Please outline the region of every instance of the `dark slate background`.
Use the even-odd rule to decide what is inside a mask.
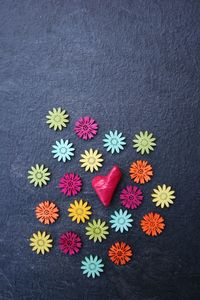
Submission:
[[[123,299],[144,300],[192,300],[200,299],[199,285],[200,281],[199,265],[199,162],[199,105],[200,1],[185,0],[83,1],[28,1],[1,1],[0,3],[1,65],[0,70],[1,136],[0,155],[1,159],[0,244],[0,299],[33,300],[119,300]],[[119,194],[122,187],[131,183],[128,173],[130,163],[134,160],[143,158],[132,149],[132,136],[140,130],[151,130],[157,138],[157,148],[150,156],[144,156],[153,166],[155,173],[153,180],[142,188],[146,199],[140,208],[133,211],[134,227],[126,234],[118,234],[112,231],[106,241],[98,246],[86,238],[84,226],[73,223],[67,216],[67,209],[70,201],[61,194],[58,188],[59,178],[66,172],[74,171],[80,174],[84,182],[83,191],[78,195],[92,203],[94,217],[109,220],[110,213],[120,207]],[[107,210],[102,206],[91,188],[91,174],[84,172],[78,163],[81,152],[89,147],[98,148],[105,156],[105,163],[99,174],[105,174],[117,162],[125,174],[111,205]],[[131,244],[134,250],[134,258],[126,267],[116,267],[107,259],[107,251],[110,245],[117,240],[123,240]],[[157,238],[150,238],[143,234],[139,226],[140,218],[149,211],[157,211],[166,218],[166,231]],[[54,225],[44,226],[35,219],[33,208],[44,199],[55,200],[61,211],[61,217]],[[75,119],[88,114],[95,118],[100,125],[99,133],[91,142],[80,141],[73,132]],[[157,209],[152,202],[150,195],[153,187],[161,183],[171,184],[176,191],[177,198],[175,204],[168,209]],[[63,255],[57,247],[59,234],[72,229],[81,235],[84,245],[80,253],[73,257]],[[55,244],[53,250],[45,256],[38,256],[30,250],[28,239],[36,230],[46,230],[52,234]],[[81,276],[80,261],[91,252],[102,257],[105,263],[105,271],[100,278],[94,280]],[[116,129],[122,131],[127,138],[127,148],[119,155],[110,155],[102,146],[102,138],[107,131]],[[51,145],[59,138],[69,139],[76,145],[76,157],[69,163],[58,163],[51,155]],[[43,163],[50,168],[52,175],[51,183],[43,188],[33,188],[26,179],[28,168],[36,163]],[[70,125],[61,132],[51,131],[45,123],[47,111],[58,106],[66,108],[70,115]]]

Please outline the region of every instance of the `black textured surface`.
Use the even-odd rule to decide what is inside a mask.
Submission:
[[[123,299],[140,300],[196,300],[200,298],[199,287],[200,280],[199,267],[199,153],[199,104],[200,2],[187,0],[83,1],[20,1],[0,1],[1,66],[0,70],[1,136],[1,196],[0,207],[1,219],[0,240],[1,246],[0,299],[75,300],[119,300]],[[111,212],[119,206],[119,192],[121,187],[131,182],[128,176],[128,169],[131,161],[142,158],[133,150],[131,141],[134,133],[145,129],[153,131],[157,138],[157,149],[148,158],[155,171],[155,176],[151,182],[143,187],[145,198],[143,205],[133,212],[134,226],[128,234],[122,235],[111,232],[109,238],[99,246],[87,240],[84,234],[84,225],[75,225],[67,216],[66,210],[69,203],[57,188],[59,178],[67,171],[77,171],[83,178],[84,186],[80,196],[89,200],[93,207],[94,217],[100,217],[108,220]],[[92,176],[81,169],[78,163],[80,153],[90,147],[100,148],[105,158],[105,164],[99,174],[104,174],[116,161],[125,173],[117,193],[109,209],[104,209],[95,196],[90,184]],[[160,237],[153,239],[144,235],[139,228],[139,221],[143,214],[153,210],[162,213],[166,220],[166,230]],[[126,241],[132,245],[134,250],[134,258],[131,263],[124,267],[116,267],[107,259],[107,248],[117,239]],[[61,211],[61,217],[58,222],[48,227],[39,224],[34,215],[34,207],[43,199],[55,200]],[[64,256],[59,251],[57,245],[59,235],[69,229],[75,230],[82,235],[84,246],[80,254],[73,257]],[[73,133],[74,122],[80,115],[90,115],[96,119],[100,125],[99,133],[94,140],[87,142],[80,141]],[[174,205],[167,210],[156,209],[150,198],[151,189],[159,183],[171,184],[176,191],[177,199]],[[38,256],[29,249],[28,240],[33,231],[44,229],[51,233],[55,241],[55,246],[49,255]],[[105,260],[105,272],[99,279],[91,280],[82,276],[79,268],[81,259],[90,253],[99,254]],[[103,135],[110,129],[120,129],[127,138],[128,146],[120,155],[109,155],[102,146]],[[34,188],[26,180],[28,167],[36,163],[45,163],[52,172],[52,180],[48,186],[40,189]],[[49,129],[45,123],[45,117],[48,111],[57,105],[67,109],[71,117],[71,121],[67,129],[57,133]],[[52,143],[61,138],[69,138],[76,145],[76,157],[69,163],[58,163],[50,153]]]

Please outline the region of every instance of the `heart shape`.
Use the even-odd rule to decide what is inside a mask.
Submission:
[[[92,186],[99,198],[105,207],[108,207],[112,199],[112,197],[119,182],[122,176],[122,174],[118,166],[116,164],[109,172],[106,176],[95,176],[92,180]]]

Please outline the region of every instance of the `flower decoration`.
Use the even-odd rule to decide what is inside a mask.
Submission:
[[[101,153],[98,153],[98,150],[96,150],[90,149],[89,151],[85,150],[85,154],[81,154],[82,159],[80,159],[81,165],[81,167],[85,168],[85,171],[89,171],[91,172],[95,171],[93,170],[98,171],[99,166],[100,167],[102,167],[103,158]]]
[[[86,117],[82,117],[77,121],[76,121],[74,130],[78,137],[84,140],[92,139],[97,133],[98,128],[98,124],[95,121],[95,120],[87,116]]]
[[[80,191],[82,186],[82,181],[79,175],[78,174],[70,173],[66,173],[60,180],[59,184],[59,188],[60,188],[62,193],[69,197],[77,195]]]
[[[59,241],[59,247],[61,251],[65,254],[73,255],[79,252],[81,247],[82,247],[82,242],[80,236],[78,235],[74,232],[69,231],[61,235]]]
[[[32,185],[33,183],[35,187],[39,185],[40,188],[43,185],[47,185],[47,183],[50,179],[50,177],[51,173],[49,172],[48,168],[45,168],[44,165],[39,165],[37,164],[33,167],[32,165],[31,170],[28,171],[28,177],[29,181]]]
[[[79,225],[80,222],[85,223],[86,220],[89,220],[91,214],[92,214],[91,210],[91,206],[88,205],[88,202],[83,202],[83,201],[81,198],[80,201],[75,200],[74,203],[71,203],[69,209],[68,208],[69,216],[70,218],[71,216],[72,221],[76,221]]]
[[[127,208],[130,209],[134,209],[141,205],[143,198],[142,190],[135,186],[127,186],[127,187],[123,189],[120,195],[121,204]]]
[[[89,257],[85,257],[85,259],[80,263],[82,264],[81,269],[83,272],[83,274],[87,275],[88,279],[89,277],[96,278],[94,277],[99,276],[101,275],[99,274],[103,272],[104,264],[102,263],[102,259],[98,258],[98,256],[93,257],[91,254]]]
[[[146,214],[143,218],[140,223],[142,229],[147,235],[156,236],[162,232],[165,226],[164,221],[164,219],[160,214],[151,212],[151,213]]]
[[[153,193],[154,192],[151,196],[152,196],[152,200],[155,204],[157,206],[161,206],[161,208],[167,207],[168,208],[170,204],[172,204],[174,203],[175,195],[174,196],[175,191],[172,190],[170,185],[167,187],[164,183],[162,186],[158,185],[157,188],[158,189],[153,189]]]
[[[123,211],[121,208],[119,211],[115,211],[114,214],[111,215],[111,218],[110,223],[112,224],[111,227],[112,228],[117,232],[120,231],[122,234],[124,231],[128,231],[132,226],[133,219],[130,217],[132,217],[130,213],[129,215],[127,210]]]
[[[132,163],[130,169],[130,176],[134,181],[134,182],[138,183],[143,184],[146,182],[150,181],[152,176],[153,176],[153,172],[152,167],[147,161],[138,160],[138,161]]]
[[[41,202],[36,208],[35,211],[36,217],[41,223],[48,224],[54,223],[58,218],[59,216],[58,211],[59,213],[59,210],[54,203],[47,201],[43,201],[45,202]]]
[[[74,153],[75,148],[73,148],[73,143],[69,143],[69,140],[65,140],[65,142],[62,138],[60,141],[56,141],[56,145],[54,145],[52,146],[53,150],[51,152],[53,153],[53,157],[58,159],[58,161],[61,161],[66,162],[67,160],[71,160],[71,157],[75,156],[74,155],[73,151]]]
[[[135,135],[135,139],[133,139],[134,144],[133,145],[134,148],[136,148],[136,151],[141,153],[142,155],[146,153],[149,154],[151,150],[152,151],[153,151],[155,146],[156,146],[155,140],[156,140],[152,133],[148,133],[148,131],[144,131],[146,132],[140,132],[140,133]]]
[[[53,111],[49,111],[49,115],[46,116],[47,120],[46,122],[49,126],[49,128],[53,128],[55,130],[59,129],[60,130],[64,129],[62,128],[67,126],[66,125],[68,122],[69,124],[69,116],[65,110],[63,110],[59,107],[60,108],[53,108]]]
[[[50,238],[50,234],[46,234],[45,230],[44,232],[42,232],[38,231],[36,235],[36,233],[33,233],[32,237],[30,239],[30,246],[32,247],[32,251],[36,251],[37,254],[41,253],[44,254],[45,252],[49,252],[52,247],[52,242],[54,241]]]
[[[133,253],[130,246],[124,242],[117,242],[111,246],[108,252],[108,255],[110,259],[114,264],[119,265],[124,265],[131,260]]]
[[[103,139],[104,145],[107,151],[111,151],[112,155],[115,152],[119,153],[122,150],[124,150],[124,145],[126,145],[125,138],[122,134],[121,131],[119,134],[117,130],[113,131],[115,132],[111,131],[110,130],[109,134],[105,134],[105,138]]]
[[[107,226],[105,221],[101,221],[100,219],[96,220],[91,221],[93,222],[88,222],[88,226],[86,228],[86,235],[90,236],[89,237],[89,240],[93,239],[95,243],[97,241],[102,242],[102,240],[108,238],[105,236],[109,234],[108,229],[109,227]]]

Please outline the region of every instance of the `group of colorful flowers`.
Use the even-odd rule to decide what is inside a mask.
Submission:
[[[65,254],[73,255],[79,252],[82,246],[82,241],[80,236],[74,232],[68,231],[60,236],[59,241],[59,249]],[[59,208],[53,203],[48,201],[44,201],[37,206],[35,210],[36,217],[41,223],[48,224],[54,223],[59,218]],[[132,253],[131,247],[123,242],[117,242],[112,245],[108,251],[108,255],[112,262],[118,265],[124,265],[131,259]],[[84,223],[90,219],[92,213],[91,210],[91,206],[87,202],[80,199],[80,201],[75,200],[68,209],[69,215],[71,219],[79,224],[80,222]],[[109,227],[106,222],[99,219],[95,220],[87,223],[86,230],[86,236],[95,242],[101,242],[107,238]],[[115,211],[110,217],[111,228],[122,233],[132,227],[133,220],[127,210],[123,211],[120,209],[119,211]],[[42,253],[49,252],[53,241],[49,234],[39,231],[34,233],[30,239],[31,243],[30,244],[33,250],[37,252],[37,254]],[[93,277],[98,276],[103,270],[103,266],[102,260],[97,257],[90,256],[85,258],[81,267],[84,271],[83,273]]]
[[[143,200],[143,194],[141,189],[136,186],[129,185],[121,191],[120,198],[121,204],[126,210],[119,209],[110,216],[110,227],[117,232],[123,233],[128,231],[132,226],[133,221],[132,216],[127,209],[133,210],[140,206]],[[82,223],[89,222],[86,224],[86,236],[95,242],[101,242],[106,239],[109,232],[109,225],[104,221],[99,219],[88,222],[92,213],[91,208],[87,201],[80,199],[75,199],[73,203],[70,203],[68,210],[69,216],[73,222]],[[146,160],[138,160],[130,164],[129,174],[132,180],[137,184],[144,184],[152,180],[153,172],[152,166]],[[147,235],[156,236],[162,232],[165,226],[163,217],[159,213],[150,212],[143,217],[140,223],[141,228]],[[62,193],[68,197],[75,196],[81,191],[82,185],[82,179],[77,173],[67,173],[59,180],[59,187]],[[111,261],[117,265],[124,265],[130,260],[133,254],[131,247],[124,242],[116,242],[108,249],[108,255]],[[59,209],[53,202],[45,201],[39,204],[35,210],[36,218],[43,224],[52,224],[59,218]],[[73,255],[79,252],[82,245],[81,237],[75,232],[69,231],[62,234],[59,239],[59,248],[65,254]],[[74,131],[78,137],[84,140],[92,139],[97,133],[98,129],[98,125],[95,120],[89,117],[81,117],[75,124]],[[156,140],[152,133],[145,131],[135,135],[133,142],[133,147],[141,154],[148,154],[153,151],[156,144]],[[174,202],[175,197],[174,192],[171,187],[163,184],[154,189],[151,196],[154,203],[162,208],[167,207]],[[103,160],[102,155],[98,150],[90,149],[85,151],[81,156],[80,162],[82,167],[87,171],[93,172],[98,170],[102,166]],[[118,153],[123,150],[126,144],[126,139],[121,132],[115,131],[108,132],[103,140],[103,145],[111,154]],[[52,146],[52,151],[53,157],[59,161],[66,162],[71,160],[74,155],[75,149],[73,143],[62,139]],[[37,254],[48,252],[52,246],[53,240],[50,235],[45,232],[39,231],[31,236],[30,241],[30,245]],[[38,186],[46,185],[50,179],[50,172],[48,168],[43,165],[35,164],[28,172],[28,179],[35,187]],[[104,265],[101,258],[97,256],[90,255],[81,262],[81,268],[84,274],[93,278],[103,272]],[[54,108],[47,117],[47,122],[50,128],[57,130],[61,130],[66,127],[69,120],[69,116],[66,111],[59,108]]]

